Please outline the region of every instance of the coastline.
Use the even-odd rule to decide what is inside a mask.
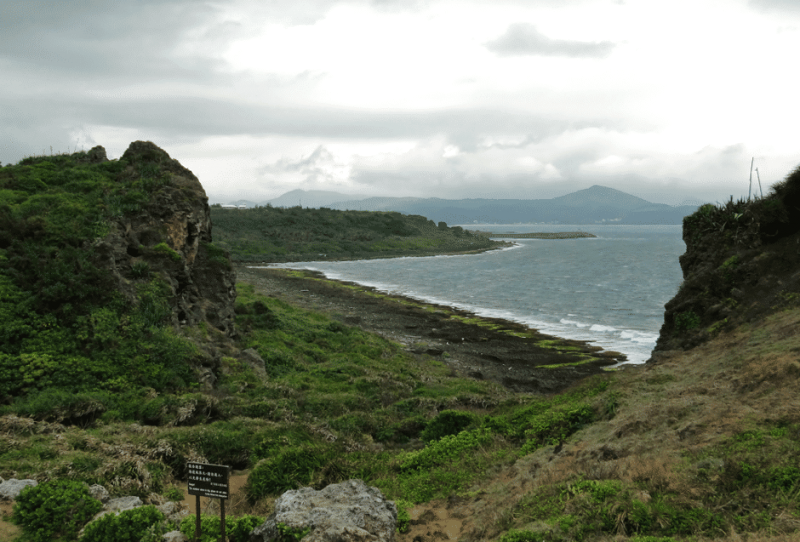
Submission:
[[[459,308],[426,302],[400,295],[383,293],[374,288],[346,281],[331,279],[316,271],[250,267],[239,263],[236,267],[237,280],[253,285],[259,292],[307,309],[328,314],[345,324],[376,333],[399,344],[412,355],[436,358],[462,376],[494,381],[513,391],[548,394],[558,392],[585,378],[626,360],[625,354],[608,351],[584,341],[560,338],[542,333],[523,324],[497,318],[483,317]]]
[[[393,252],[389,251],[368,255],[348,256],[339,254],[330,256],[320,253],[299,253],[289,254],[282,258],[273,257],[269,261],[231,260],[234,266],[247,266],[320,261],[322,262],[352,261],[412,257],[425,257],[448,256],[478,254],[491,251],[512,248],[517,245],[509,241],[499,241],[500,245],[476,249],[447,252],[439,252],[435,251],[427,252]]]

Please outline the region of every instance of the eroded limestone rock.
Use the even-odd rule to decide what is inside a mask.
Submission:
[[[10,479],[0,483],[0,500],[15,500],[26,487],[32,487],[38,485],[37,480],[27,479],[20,480],[16,479]]]
[[[304,542],[389,542],[394,541],[397,518],[397,509],[394,502],[385,500],[378,488],[367,486],[362,480],[351,480],[344,482],[330,485],[320,491],[309,488],[289,491],[283,494],[275,503],[275,512],[265,523],[253,530],[250,538],[251,542],[272,542],[281,538],[277,525],[282,524],[295,529],[311,528],[311,532],[303,538]]]

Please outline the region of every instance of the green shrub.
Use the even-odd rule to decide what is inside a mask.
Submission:
[[[546,539],[542,534],[524,530],[518,530],[512,529],[500,538],[499,542],[542,542]]]
[[[408,510],[414,506],[414,504],[405,500],[396,500],[395,503],[398,512],[397,525],[397,531],[401,533],[405,533],[409,531],[411,518]]]
[[[182,501],[184,497],[183,492],[179,488],[175,487],[170,487],[162,494],[166,499],[170,501]]]
[[[576,431],[593,420],[594,414],[590,406],[586,405],[578,405],[571,408],[559,410],[551,409],[533,417],[529,422],[529,428],[523,431],[527,441],[519,452],[523,455],[530,453],[545,445],[555,445],[561,442]]]
[[[264,518],[250,515],[245,515],[226,525],[226,533],[230,542],[248,542],[250,533],[254,529],[263,523],[264,523]]]
[[[293,542],[298,541],[305,537],[309,533],[311,529],[310,527],[302,528],[294,528],[278,522],[277,529],[281,535],[276,542]]]
[[[674,323],[677,330],[682,331],[687,331],[696,328],[700,325],[700,317],[692,311],[688,310],[674,315]]]
[[[164,520],[164,515],[154,506],[150,505],[124,511],[118,514],[110,513],[93,522],[86,527],[81,542],[105,542],[109,541],[120,542],[139,542],[145,534],[149,527]]]
[[[65,480],[55,480],[24,489],[16,500],[13,510],[13,522],[22,527],[25,539],[31,542],[45,542],[57,537],[74,540],[80,529],[102,508],[102,504],[91,496],[87,486],[80,482]]]
[[[180,254],[170,247],[164,242],[161,242],[153,247],[153,251],[154,250],[165,255],[169,257],[174,261],[178,262],[182,260]]]
[[[286,450],[278,453],[273,459],[266,459],[259,463],[251,472],[247,480],[246,490],[251,501],[255,501],[264,496],[278,494],[310,484],[315,474],[320,471],[331,461],[336,459],[337,454],[332,450],[325,450],[312,446],[304,446]]]
[[[449,435],[430,443],[422,450],[408,453],[401,465],[403,471],[415,470],[423,471],[437,466],[455,464],[467,452],[491,442],[493,438],[491,432],[485,428],[463,431],[456,435]]]
[[[131,275],[135,278],[148,278],[150,273],[150,267],[148,263],[143,261],[139,261],[132,264],[131,269]]]
[[[468,412],[453,410],[443,410],[434,419],[430,421],[420,435],[421,439],[427,442],[438,440],[445,436],[457,434],[466,429],[477,421],[477,416]]]
[[[256,516],[246,515],[239,518],[226,517],[226,535],[229,542],[248,542],[250,532],[265,520]],[[219,516],[201,514],[201,533],[200,542],[218,542],[221,536],[221,521]],[[190,540],[194,540],[196,527],[196,515],[191,515],[185,517],[181,522],[179,530]]]

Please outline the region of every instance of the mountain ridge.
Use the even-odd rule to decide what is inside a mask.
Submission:
[[[639,224],[681,224],[683,218],[696,210],[697,205],[670,205],[650,202],[642,198],[603,185],[594,186],[551,199],[475,198],[454,199],[376,196],[360,199],[341,194],[345,199],[333,201],[338,193],[334,192],[294,190],[262,204],[274,206],[296,206],[288,203],[295,198],[300,202],[321,202],[317,205],[339,210],[394,211],[412,215],[421,215],[436,222],[442,221],[452,224],[465,224],[478,222],[495,223],[542,223],[586,224],[601,223]],[[325,194],[318,197],[313,194]]]

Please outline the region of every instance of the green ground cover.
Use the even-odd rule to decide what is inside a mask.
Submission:
[[[143,162],[130,165],[124,160],[91,163],[85,153],[23,159],[18,165],[0,168],[0,322],[0,404],[23,397],[35,411],[45,399],[33,397],[45,390],[67,390],[71,393],[112,394],[133,389],[178,390],[191,384],[195,378],[189,363],[198,354],[192,343],[174,333],[168,322],[170,310],[165,298],[166,284],[146,269],[133,270],[137,302],[131,303],[115,290],[108,272],[103,269],[102,256],[92,244],[107,234],[114,220],[141,212],[153,196],[169,183],[169,178]],[[61,420],[74,416],[90,416],[92,412],[80,412],[92,399],[79,395],[71,397],[50,393],[48,401],[62,403]],[[167,258],[178,256],[165,245]]]

